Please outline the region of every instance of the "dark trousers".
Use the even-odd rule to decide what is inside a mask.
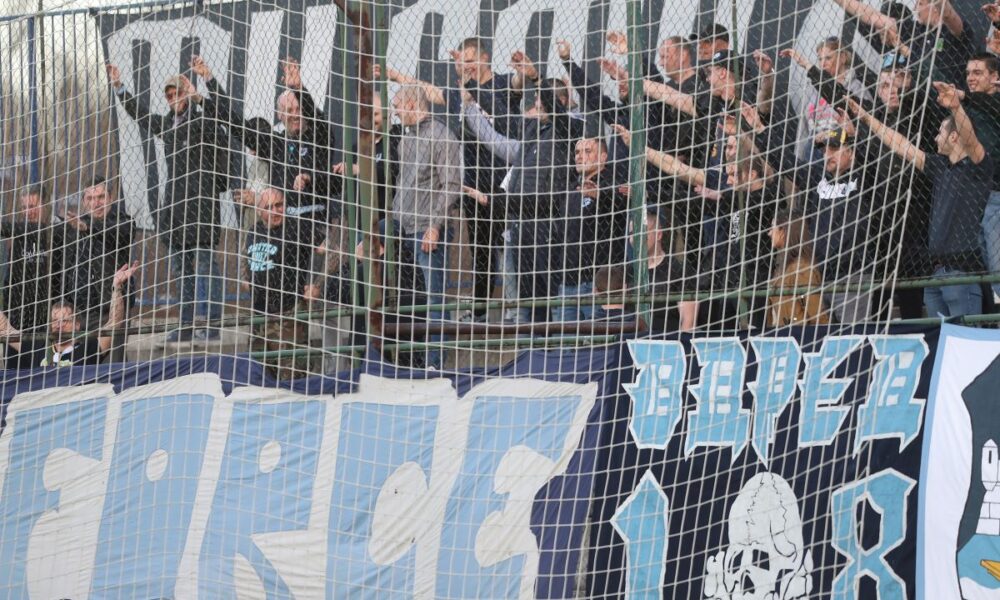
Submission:
[[[469,225],[469,242],[472,246],[473,260],[474,283],[473,296],[478,301],[489,300],[492,296],[495,271],[495,249],[499,247],[500,231],[499,223],[491,218],[491,207],[481,205],[469,196],[463,196],[463,211]],[[485,309],[479,309],[476,313],[485,313]]]

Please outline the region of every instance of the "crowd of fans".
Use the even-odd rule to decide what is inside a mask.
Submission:
[[[866,64],[852,51],[851,40],[831,36],[816,45],[814,57],[795,50],[737,52],[725,27],[715,24],[689,36],[671,36],[627,69],[629,41],[620,31],[607,34],[608,54],[598,59],[600,78],[561,40],[555,46],[566,76],[545,76],[524,51],[513,52],[508,73],[497,73],[487,43],[471,37],[450,52],[454,83],[420,81],[389,66],[370,73],[373,81],[392,81],[391,118],[376,92],[373,107],[376,236],[366,241],[347,216],[358,206],[358,148],[338,149],[334,128],[302,81],[298,62],[288,58],[276,103],[277,125],[240,115],[202,57],[194,56],[190,72],[204,83],[204,97],[184,74],[170,77],[161,88],[171,110],[156,116],[126,87],[116,66],[106,68],[114,93],[132,119],[162,141],[167,167],[165,192],[154,213],[180,296],[180,323],[168,342],[216,340],[219,331],[195,321],[197,310],[213,324],[222,316],[220,193],[229,189],[243,208],[240,242],[242,283],[255,313],[269,318],[253,332],[261,348],[307,344],[309,333],[295,312],[327,302],[346,306],[362,302],[366,268],[379,264],[385,305],[448,303],[459,251],[468,252],[474,300],[506,299],[503,323],[607,321],[622,324],[652,313],[652,333],[830,323],[850,324],[888,318],[894,304],[902,317],[968,315],[990,310],[1000,285],[952,284],[887,295],[885,281],[900,277],[950,277],[1000,271],[1000,169],[993,168],[1000,146],[1000,36],[993,27],[987,40],[979,41],[947,0],[917,0],[913,10],[891,0],[877,10],[857,0],[833,0],[856,22],[858,34],[883,57],[879,64]],[[121,326],[135,297],[134,229],[109,183],[97,178],[84,190],[81,212],[63,211],[57,228],[43,188],[21,191],[16,218],[0,226],[0,235],[11,243],[4,311],[0,326],[7,335],[48,327],[47,344],[7,343],[18,367],[98,360],[111,338],[74,347],[74,331]],[[453,315],[435,308],[422,317],[426,322],[487,320],[483,302]],[[776,94],[777,68],[800,69],[809,89]],[[227,167],[237,146],[245,152],[243,177],[235,183]],[[423,366],[441,368],[445,356],[435,349],[413,359]],[[1000,24],[1000,3],[982,7],[987,19]],[[643,145],[646,172],[632,170]],[[605,95],[605,77],[617,82],[615,94]],[[630,130],[641,107],[642,132]],[[628,294],[645,295],[634,304],[620,302]],[[354,159],[333,163],[340,150]]]

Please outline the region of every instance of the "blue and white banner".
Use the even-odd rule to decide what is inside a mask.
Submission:
[[[918,599],[959,598],[974,600],[1000,597],[1000,430],[1000,331],[943,326],[929,400],[920,491]]]
[[[882,599],[910,598],[915,595],[916,497],[926,393],[938,330],[882,332],[807,328],[779,336],[630,341],[627,347],[637,369],[624,387],[629,399],[609,422],[612,451],[604,455],[594,487],[608,496],[595,499],[595,527],[591,534],[589,598],[707,598],[718,600],[833,598]]]
[[[12,598],[569,598],[854,599],[994,597],[1000,552],[1000,497],[994,390],[1000,389],[1000,335],[947,327],[940,347],[937,328],[885,331],[808,328],[767,337],[636,340],[604,348],[525,352],[500,370],[467,372],[446,381],[372,362],[343,380],[355,385],[333,397],[315,392],[327,383],[300,380],[292,391],[246,384],[258,376],[239,362],[146,363],[9,374],[0,392],[24,383],[10,404],[0,444],[0,594]],[[933,394],[928,396],[934,355],[938,361]]]
[[[202,374],[133,388],[118,394],[106,384],[41,390],[18,395],[10,404],[0,446],[0,591],[8,598],[316,598],[403,597],[414,598],[534,598],[544,549],[539,543],[548,486],[565,473],[578,450],[597,395],[598,384],[553,383],[534,379],[490,379],[459,397],[449,380],[394,381],[362,375],[356,392],[332,398],[303,396],[278,390],[242,386],[225,397],[218,376]],[[589,478],[572,493],[590,496]]]

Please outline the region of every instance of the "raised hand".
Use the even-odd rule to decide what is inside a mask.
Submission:
[[[311,176],[304,173],[300,173],[295,176],[293,183],[293,189],[296,191],[304,191],[308,186],[311,181]]]
[[[626,55],[628,50],[627,37],[625,33],[618,30],[607,32],[607,40],[610,51],[615,54],[620,55]]]
[[[806,69],[811,66],[804,56],[796,50],[792,48],[788,48],[780,51],[779,56],[784,58],[788,58],[801,67]]]
[[[986,40],[985,46],[988,51],[996,55],[1000,55],[1000,29],[995,29],[989,37]]]
[[[850,137],[855,137],[857,132],[853,121],[848,114],[847,111],[842,108],[836,108],[836,115],[835,119],[841,129],[843,129]]]
[[[139,262],[134,262],[130,264],[127,263],[121,266],[115,273],[113,277],[113,289],[118,290],[127,282],[138,269],[140,265]]]
[[[626,128],[622,125],[618,124],[614,124],[613,128],[617,134],[621,137],[623,141],[626,145],[630,145],[631,141],[631,132]]]
[[[122,87],[121,75],[120,70],[116,65],[109,63],[106,66],[106,71],[110,82],[115,89],[118,89]]]
[[[868,114],[866,110],[853,98],[847,98],[846,101],[848,108],[849,112],[859,118],[864,119]]]
[[[746,102],[742,102],[740,111],[744,121],[751,126],[754,130],[759,132],[763,130],[764,126],[756,107]]]
[[[770,56],[761,50],[758,49],[753,52],[752,57],[760,72],[765,75],[773,73],[773,61]]]
[[[1000,4],[995,2],[981,6],[982,10],[987,17],[992,23],[996,23],[1000,22]]]
[[[283,73],[283,85],[292,90],[300,90],[302,87],[300,63],[295,59],[290,57],[283,61],[281,65]]]
[[[207,82],[212,80],[214,76],[204,59],[199,54],[192,57],[190,64],[193,72]]]
[[[609,75],[612,79],[619,80],[628,80],[628,74],[625,68],[614,60],[602,58],[599,61],[602,71]]]
[[[571,44],[565,39],[557,41],[557,51],[559,56],[562,61],[567,61],[571,60]]]
[[[955,86],[944,82],[933,82],[932,84],[938,93],[938,97],[937,101],[940,106],[949,110],[955,110],[961,106],[961,98]]]
[[[538,79],[538,72],[536,67],[529,57],[523,51],[519,50],[512,54],[510,67],[524,77],[533,81]]]

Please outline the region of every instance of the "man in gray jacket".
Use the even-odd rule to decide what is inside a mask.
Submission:
[[[450,208],[460,202],[463,192],[463,164],[462,147],[446,125],[431,118],[429,103],[422,88],[416,85],[409,85],[402,88],[393,98],[393,108],[404,129],[399,145],[399,173],[392,205],[392,214],[401,243],[411,248],[415,262],[422,272],[424,289],[429,304],[443,304],[446,283],[447,247],[449,228],[447,224],[447,215]],[[426,363],[428,367],[441,368],[442,354],[438,349],[427,352]],[[430,311],[427,320],[443,320],[447,315],[440,311]]]

